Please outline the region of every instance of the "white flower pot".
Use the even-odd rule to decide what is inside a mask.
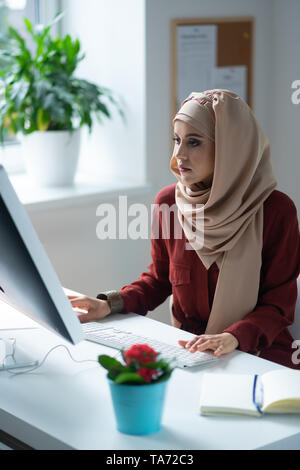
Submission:
[[[73,186],[75,175],[78,166],[81,130],[77,130],[72,133],[68,131],[40,131],[21,137],[22,151],[28,176],[35,185],[46,187],[65,186]]]

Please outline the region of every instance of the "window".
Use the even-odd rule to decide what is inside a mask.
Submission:
[[[60,0],[30,0],[0,0],[0,49],[1,47],[1,36],[3,41],[3,35],[6,32],[9,25],[13,26],[22,36],[26,36],[29,40],[23,20],[24,16],[34,23],[43,23],[47,22],[55,16],[59,7]],[[9,173],[18,173],[24,171],[24,165],[22,159],[22,152],[21,145],[17,138],[8,134],[5,137],[5,142],[4,146],[0,148],[0,161]],[[1,87],[0,89],[0,101],[1,99]],[[1,68],[1,59],[0,61],[0,70]]]

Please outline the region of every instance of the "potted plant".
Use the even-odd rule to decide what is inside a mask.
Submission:
[[[33,25],[26,17],[24,20],[27,30],[35,45],[33,54],[24,38],[12,27],[8,28],[6,47],[0,50],[0,62],[2,66],[0,73],[0,81],[3,85],[0,94],[0,141],[3,142],[4,131],[9,129],[10,133],[25,136],[22,140],[27,171],[37,184],[45,186],[69,185],[73,183],[78,161],[80,138],[80,128],[86,125],[91,133],[94,115],[102,124],[102,117],[111,118],[110,112],[105,102],[105,98],[116,107],[124,120],[124,114],[118,102],[109,88],[99,86],[86,80],[77,78],[75,74],[78,64],[86,57],[81,52],[81,46],[78,39],[74,40],[69,36],[52,38],[51,29],[62,17],[64,13],[59,13],[49,25]]]
[[[107,377],[110,389],[114,410],[118,430],[123,433],[139,435],[157,432],[161,427],[161,421],[166,389],[167,384],[173,370],[174,366],[171,361],[167,361],[159,357],[159,353],[149,346],[142,344],[137,344],[122,352],[123,364],[114,358],[106,355],[102,355],[97,358],[99,362],[108,372]]]

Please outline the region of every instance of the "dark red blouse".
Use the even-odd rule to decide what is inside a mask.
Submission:
[[[239,350],[250,353],[260,352],[260,357],[291,367],[300,369],[300,365],[292,364],[292,354],[296,351],[291,347],[293,339],[287,327],[293,323],[294,314],[297,297],[297,278],[300,272],[300,244],[299,229],[296,206],[289,196],[275,189],[264,203],[264,222],[261,279],[257,305],[253,311],[244,319],[235,323],[224,331],[231,333],[239,340]],[[205,332],[212,305],[219,272],[216,262],[207,270],[194,250],[185,250],[187,240],[182,232],[181,238],[175,238],[173,230],[175,213],[171,213],[171,237],[165,232],[164,237],[152,239],[151,250],[152,262],[148,267],[149,271],[141,274],[137,280],[119,290],[125,305],[123,313],[133,312],[143,315],[153,310],[173,293],[174,315],[182,324],[181,329],[200,335]],[[167,204],[169,206],[175,205],[175,183],[162,189],[157,195],[155,201],[157,205]],[[153,220],[158,217],[161,228],[165,222],[161,211],[153,210]]]

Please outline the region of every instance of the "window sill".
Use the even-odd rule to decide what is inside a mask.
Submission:
[[[91,180],[91,176],[80,174],[76,177],[74,185],[71,187],[42,188],[31,185],[25,173],[10,175],[10,180],[21,202],[29,212],[68,207],[78,205],[98,203],[121,194],[123,195],[148,194],[151,190],[151,185],[146,183],[140,183],[132,181],[99,181]]]

